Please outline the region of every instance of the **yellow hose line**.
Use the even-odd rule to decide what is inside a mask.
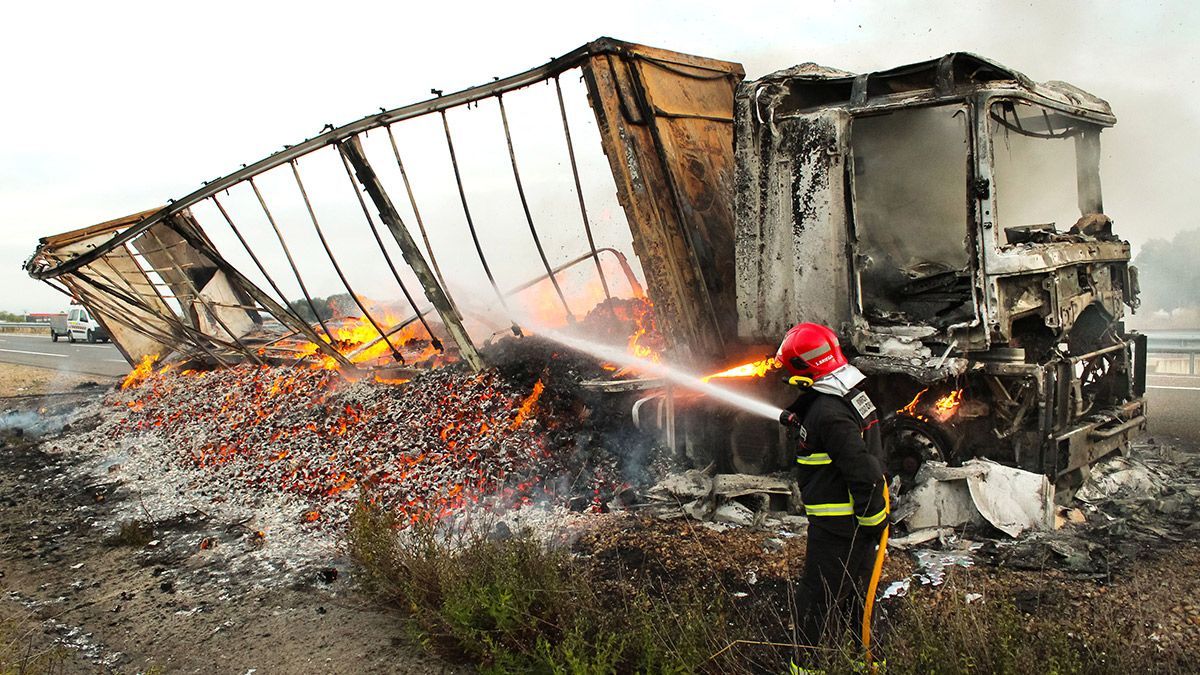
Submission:
[[[864,608],[862,630],[862,641],[864,652],[864,659],[873,674],[876,668],[871,649],[871,618],[876,594],[885,558],[890,525],[886,525],[882,531],[874,565],[864,601]],[[885,510],[890,513],[890,494],[885,484],[884,496]]]

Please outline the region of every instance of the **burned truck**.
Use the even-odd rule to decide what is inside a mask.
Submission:
[[[1116,122],[1108,103],[1064,82],[1039,83],[976,54],[954,53],[935,60],[862,76],[808,64],[774,73],[738,88],[736,124],[736,266],[739,339],[766,345],[799,320],[837,326],[882,410],[897,411],[884,422],[892,471],[908,475],[926,458],[957,462],[980,455],[1071,482],[1081,468],[1123,446],[1145,422],[1145,337],[1128,333],[1121,322],[1126,308],[1137,307],[1137,279],[1128,244],[1113,234],[1112,220],[1104,214],[1100,178],[1100,133]]]
[[[859,75],[807,63],[746,83],[741,65],[602,38],[529,71],[335,126],[209,183],[163,207],[42,240],[26,269],[88,306],[133,365],[185,361],[205,367],[315,361],[346,372],[383,371],[397,382],[456,358],[476,370],[487,366],[479,346],[555,314],[566,329],[602,306],[642,307],[622,341],[636,354],[723,376],[724,384],[785,405],[795,393],[771,375],[768,356],[786,329],[798,321],[823,322],[838,331],[883,411],[892,471],[905,476],[929,458],[955,462],[982,455],[1070,483],[1091,461],[1124,447],[1144,423],[1144,340],[1123,328],[1124,310],[1137,307],[1137,274],[1103,207],[1099,179],[1099,133],[1116,122],[1107,103],[1063,82],[1040,83],[978,56],[962,53],[887,71]],[[585,384],[629,398],[639,427],[660,433],[683,459],[739,472],[767,472],[786,466],[786,444],[777,425],[732,411],[650,376],[613,367],[613,378]],[[346,302],[331,310],[335,287]]]

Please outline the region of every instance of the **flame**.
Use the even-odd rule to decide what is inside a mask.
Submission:
[[[916,411],[916,407],[922,396],[924,394],[928,391],[927,387],[916,394],[916,396],[905,406],[897,410],[897,414],[907,415],[922,420],[926,420],[927,419]]]
[[[625,335],[626,351],[639,358],[654,363],[661,362],[665,341],[657,326],[652,302],[644,296],[635,299],[616,298],[596,306],[584,319],[584,324],[597,330],[602,340],[613,340]],[[614,378],[620,378],[638,372],[632,368],[619,368],[611,363],[602,363],[601,368],[612,373]]]
[[[957,389],[938,399],[934,405],[934,413],[942,422],[954,415],[957,409],[962,402],[962,389]]]
[[[398,385],[407,383],[412,380],[409,378],[387,378],[379,375],[374,375],[374,381],[381,384]]]
[[[513,421],[510,426],[510,429],[515,429],[519,427],[535,409],[538,402],[544,390],[544,384],[540,378],[534,385],[531,394],[524,399]]]
[[[939,398],[930,406],[924,406],[926,412],[931,412],[939,422],[944,422],[954,415],[963,400],[963,389],[957,389]],[[896,411],[899,414],[905,415],[928,422],[929,418],[917,410],[921,397],[929,390],[927,388],[922,390],[905,406]]]
[[[420,322],[415,322],[387,336],[387,340],[381,339],[383,335],[370,320],[364,316],[345,320],[341,326],[331,325],[332,339],[322,335],[323,340],[340,353],[353,356],[349,359],[352,363],[382,365],[381,361],[391,362],[392,347],[399,352],[405,363],[412,365],[421,364],[433,368],[442,367],[453,360],[436,348],[432,337]],[[341,368],[339,361],[333,357],[324,353],[318,354],[318,344],[305,341],[294,348],[301,359],[318,356],[312,363],[313,369],[336,370]],[[384,331],[403,321],[386,310],[376,321]],[[371,346],[354,353],[362,347],[373,342]]]
[[[143,383],[154,373],[154,365],[160,357],[157,353],[150,355],[146,355],[138,365],[132,369],[123,381],[119,387],[123,390],[139,386]]]
[[[764,377],[769,372],[779,366],[773,357],[765,359],[751,362],[730,368],[726,370],[703,377],[702,381],[707,382],[714,378]]]

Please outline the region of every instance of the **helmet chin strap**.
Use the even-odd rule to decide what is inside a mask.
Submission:
[[[811,378],[803,376],[792,376],[787,379],[788,384],[805,388],[811,387],[814,382]]]

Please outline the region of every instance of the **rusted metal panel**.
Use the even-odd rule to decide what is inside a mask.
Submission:
[[[641,260],[658,322],[674,357],[706,366],[724,359],[728,341],[735,335],[733,236],[733,93],[744,74],[741,65],[629,45],[619,51],[591,56],[583,70],[601,133],[601,138],[633,236],[634,249]]]

